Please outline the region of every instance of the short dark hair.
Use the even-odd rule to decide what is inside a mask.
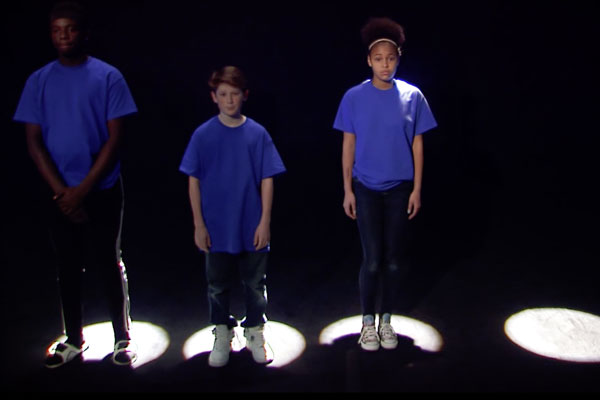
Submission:
[[[364,44],[369,52],[369,46],[378,39],[388,39],[393,41],[397,44],[398,48],[401,48],[405,41],[405,36],[404,29],[400,24],[389,18],[385,17],[371,17],[366,23],[361,30],[361,36]]]
[[[51,23],[55,20],[61,18],[68,18],[74,20],[81,30],[88,30],[89,24],[87,13],[84,7],[80,2],[74,1],[59,1],[54,4],[49,16],[49,22]]]
[[[208,84],[212,91],[215,91],[220,83],[226,83],[243,91],[247,89],[247,81],[245,76],[241,69],[237,67],[233,66],[225,66],[216,70],[212,73],[210,78]]]

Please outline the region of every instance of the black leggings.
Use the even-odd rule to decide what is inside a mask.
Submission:
[[[382,286],[381,302],[378,310],[380,314],[391,313],[395,307],[395,302],[400,278],[407,271],[406,251],[408,220],[407,210],[409,197],[414,184],[410,181],[404,182],[386,191],[375,191],[368,188],[354,178],[353,185],[356,202],[357,221],[363,252],[363,259],[359,274],[359,283],[362,311],[363,315],[374,315],[376,311],[376,301],[378,294],[379,282]]]

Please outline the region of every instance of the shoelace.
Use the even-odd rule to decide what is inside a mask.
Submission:
[[[379,341],[379,337],[374,325],[373,326],[369,325],[365,326],[364,326],[361,332],[361,335],[359,339],[359,343],[362,342],[366,342]]]
[[[380,334],[383,339],[395,339],[396,335],[391,324],[382,324],[380,328]]]

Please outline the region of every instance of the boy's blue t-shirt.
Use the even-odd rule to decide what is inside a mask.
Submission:
[[[353,167],[353,176],[371,190],[386,191],[404,181],[414,181],[414,168],[412,152],[412,145],[415,135],[419,135],[437,126],[436,121],[424,96],[418,88],[395,78],[393,87],[387,90],[378,89],[368,80],[348,90],[343,97],[334,122],[334,129],[356,135],[355,161]]]
[[[41,126],[44,143],[60,174],[68,186],[78,185],[85,178],[96,159],[103,145],[108,139],[107,121],[138,112],[127,83],[118,69],[94,57],[89,57],[83,64],[71,67],[65,66],[57,61],[53,61],[32,74],[27,80],[13,119],[20,122],[37,124]],[[106,189],[114,185],[120,173],[120,164],[117,160],[116,166],[97,184],[96,189]]]
[[[262,210],[260,187],[262,180],[283,173],[286,169],[270,136],[263,126],[249,118],[239,127],[232,128],[225,125],[215,116],[198,127],[193,134],[185,152],[179,170],[199,180],[201,197],[201,210],[211,241],[210,252],[224,252],[234,254],[257,251],[253,244],[255,231],[260,221]],[[270,250],[268,245],[264,250]]]

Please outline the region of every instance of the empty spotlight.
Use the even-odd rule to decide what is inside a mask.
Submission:
[[[527,309],[513,315],[505,321],[504,330],[509,339],[519,346],[538,355],[565,361],[588,363],[600,362],[600,317],[589,313],[563,308],[538,308],[534,309]]]

